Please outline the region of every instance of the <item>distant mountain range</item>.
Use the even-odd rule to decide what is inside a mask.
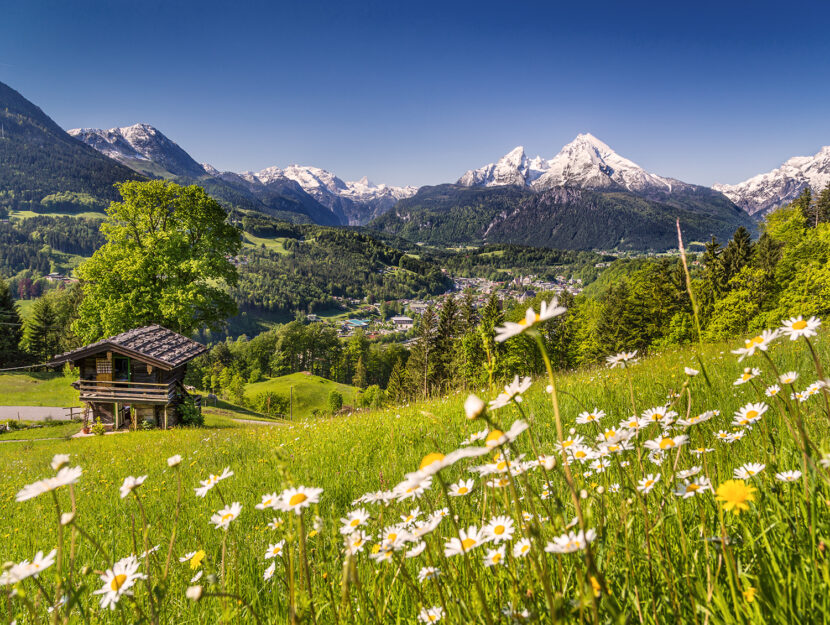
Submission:
[[[314,167],[294,165],[284,168],[270,167],[258,172],[222,172],[208,164],[199,164],[178,145],[153,126],[141,123],[130,126],[106,130],[85,128],[68,130],[69,134],[106,155],[144,175],[171,179],[188,178],[218,187],[226,187],[238,194],[249,194],[252,199],[277,210],[287,210],[283,205],[273,206],[275,197],[287,196],[301,204],[301,210],[288,212],[304,213],[314,222],[326,225],[362,225],[391,208],[398,200],[413,195],[418,188],[374,185],[365,177],[358,182],[345,182],[330,172]]]
[[[721,192],[751,215],[762,215],[795,199],[805,188],[810,187],[813,193],[818,193],[830,183],[830,146],[826,146],[813,156],[801,156],[790,158],[780,167],[769,172],[757,175],[735,185],[717,184],[712,187]]]
[[[792,158],[780,168],[736,185],[717,185],[710,189],[647,171],[590,134],[580,134],[551,158],[529,158],[519,146],[493,163],[465,172],[455,184],[421,187],[372,184],[365,178],[350,183],[323,169],[309,166],[270,167],[256,173],[220,171],[208,164],[200,164],[181,147],[151,125],[141,124],[107,130],[84,128],[64,132],[38,108],[15,91],[0,82],[0,207],[58,206],[53,199],[99,209],[114,197],[113,181],[151,176],[200,185],[226,205],[263,212],[292,222],[328,225],[364,225],[414,240],[447,244],[492,241],[576,248],[662,249],[674,246],[673,221],[679,218],[690,239],[727,238],[738,225],[753,227],[749,214],[757,217],[797,196],[807,185],[818,191],[830,181],[830,147],[813,156]]]

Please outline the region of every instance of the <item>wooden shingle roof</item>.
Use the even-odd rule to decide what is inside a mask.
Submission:
[[[152,325],[130,330],[57,356],[48,364],[59,365],[69,361],[74,361],[89,355],[106,351],[112,351],[126,355],[168,370],[179,366],[207,351],[205,346],[182,335],[158,325]]]

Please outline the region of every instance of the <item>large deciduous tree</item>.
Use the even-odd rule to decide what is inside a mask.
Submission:
[[[108,217],[100,229],[108,241],[76,270],[83,282],[84,296],[73,330],[85,341],[92,341],[139,326],[156,323],[188,336],[202,327],[218,329],[228,317],[236,313],[236,304],[225,288],[237,282],[237,271],[231,260],[240,250],[241,238],[238,229],[228,223],[225,210],[199,186],[184,187],[165,181],[144,182],[126,182],[118,185],[123,201],[112,203],[107,211]]]

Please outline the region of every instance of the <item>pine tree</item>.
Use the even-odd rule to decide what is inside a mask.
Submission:
[[[428,397],[432,389],[434,380],[437,327],[437,318],[433,307],[429,306],[421,316],[417,329],[417,337],[407,365],[408,376],[413,389],[424,397]]]
[[[57,353],[60,340],[57,330],[57,319],[51,304],[47,298],[39,298],[32,307],[31,314],[24,327],[24,334],[21,345],[36,361],[41,362],[48,360]]]
[[[22,329],[21,320],[17,306],[5,281],[0,280],[0,366],[10,366],[16,364],[20,359],[20,353],[18,348],[22,335]]]
[[[403,401],[408,394],[404,367],[401,358],[397,358],[393,367],[388,381],[386,391],[390,399],[399,403]]]
[[[459,332],[464,333],[468,332],[477,324],[477,317],[474,305],[474,296],[472,290],[467,289],[464,293],[459,313]]]
[[[815,220],[813,203],[812,192],[808,185],[793,202],[792,205],[800,209],[806,220],[808,226],[812,226],[815,224]]]
[[[820,193],[815,203],[814,209],[815,211],[815,223],[826,223],[830,222],[830,182]]]
[[[435,368],[434,372],[436,381],[439,385],[446,383],[450,379],[455,352],[454,346],[457,333],[458,315],[458,308],[453,296],[447,296],[439,314],[436,337]]]
[[[756,253],[754,261],[755,266],[761,269],[769,276],[773,276],[777,264],[781,257],[783,245],[776,241],[765,232],[760,237],[756,247]]]
[[[722,254],[721,259],[726,283],[740,272],[741,269],[749,263],[752,253],[752,247],[751,236],[749,232],[745,227],[741,226],[737,230]]]
[[[355,372],[352,381],[353,386],[363,389],[367,387],[367,370],[364,361],[364,357],[362,353],[358,359],[357,363],[355,367]]]

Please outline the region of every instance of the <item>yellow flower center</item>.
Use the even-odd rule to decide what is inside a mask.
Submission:
[[[753,419],[757,417],[759,413],[755,410],[748,410],[745,415],[747,419]]]
[[[802,330],[807,327],[807,322],[803,320],[799,320],[792,324],[792,329],[797,330]]]
[[[747,381],[751,379],[753,377],[751,373],[747,372],[743,374],[742,375],[742,380]]]
[[[562,442],[562,447],[565,448],[566,448],[573,445],[574,443],[574,441],[569,439]]]
[[[127,575],[123,574],[119,574],[114,576],[111,582],[111,587],[112,591],[118,591],[123,585],[127,579]]]
[[[467,538],[460,542],[463,550],[466,551],[472,548],[476,543],[477,542],[473,539],[471,538]]]
[[[674,447],[675,443],[674,439],[669,437],[664,437],[660,442],[659,446],[661,450],[663,450]]]
[[[289,500],[289,506],[296,506],[301,504],[307,500],[307,496],[303,493],[295,493]]]
[[[699,485],[692,483],[686,486],[685,492],[696,492],[700,487]]]
[[[506,469],[507,465],[506,461],[502,461],[497,464],[497,469],[500,471],[502,471]]]
[[[501,560],[501,554],[499,553],[497,553],[492,556],[492,561],[494,564],[498,564]]]
[[[763,344],[764,340],[762,336],[757,336],[753,338],[745,341],[745,347],[748,349],[752,347],[757,344],[758,345]]]
[[[350,522],[351,527],[355,527],[359,525],[360,524],[360,520],[359,518],[355,518]]]
[[[505,531],[505,526],[503,525],[498,525],[493,529],[493,533],[497,535],[502,535]]]
[[[223,522],[228,521],[233,519],[233,514],[231,513],[227,513],[221,517],[221,521]]]
[[[390,542],[394,542],[397,538],[397,533],[391,533],[387,535],[387,541]]]
[[[661,413],[653,413],[652,415],[652,419],[653,421],[657,421],[662,420],[664,415]]]
[[[605,432],[605,436],[606,440],[614,437],[615,435],[616,437],[616,431],[612,430],[610,430]]]
[[[457,493],[463,495],[463,494],[467,494],[469,492],[467,487],[465,486],[461,486],[463,487],[458,488]]]
[[[521,553],[525,553],[529,550],[530,546],[526,544],[523,544],[520,550]]]
[[[503,436],[503,432],[499,430],[492,430],[485,439],[485,443],[487,446],[491,446],[495,445],[498,440]]]
[[[645,488],[651,487],[654,483],[654,480],[647,480],[644,485]]]
[[[519,325],[523,326],[527,326],[528,324],[527,317],[521,319],[518,323]],[[532,323],[535,323],[539,321],[540,317],[540,316],[537,312],[533,317]]]
[[[445,455],[434,451],[433,453],[427,454],[422,460],[418,468],[421,470],[434,463],[444,459]]]

